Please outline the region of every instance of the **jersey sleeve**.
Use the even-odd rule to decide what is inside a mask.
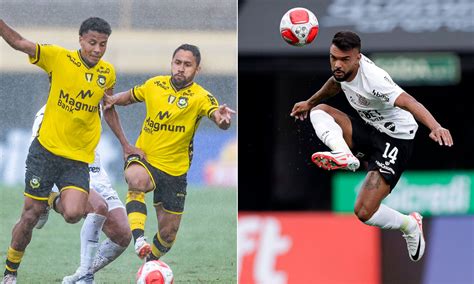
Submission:
[[[110,65],[110,70],[111,70],[110,74],[110,78],[109,78],[105,89],[107,90],[112,89],[114,88],[116,81],[116,75],[115,70],[113,66],[114,65]]]
[[[383,71],[376,74],[378,75],[371,76],[371,91],[373,96],[378,98],[385,104],[392,106],[394,106],[395,101],[398,97],[398,96],[405,91],[395,83],[387,72]]]
[[[146,94],[146,90],[148,81],[143,84],[138,85],[134,86],[131,90],[132,95],[135,101],[140,102],[142,102],[146,100],[145,96]]]
[[[200,113],[201,116],[206,116],[210,118],[211,118],[211,114],[218,108],[219,104],[217,100],[212,94],[208,93],[207,93],[203,101]]]
[[[64,49],[56,45],[52,45],[36,44],[36,49],[34,57],[29,57],[30,63],[38,66],[44,70],[48,73],[51,72],[55,64],[56,60],[58,56]]]

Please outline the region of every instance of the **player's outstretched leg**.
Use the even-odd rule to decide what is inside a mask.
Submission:
[[[422,217],[418,212],[414,212],[409,215],[405,215],[383,204],[381,204],[379,208],[369,220],[365,221],[366,224],[379,227],[383,229],[397,229],[401,230],[406,241],[410,259],[415,262],[420,260],[424,254],[425,248],[425,243],[422,226]]]
[[[422,218],[420,214],[415,212],[409,215],[403,214],[381,203],[384,198],[390,193],[390,186],[381,175],[378,171],[369,171],[357,198],[354,211],[358,218],[367,225],[376,226],[382,229],[396,229],[401,230],[406,240],[410,258],[414,261],[418,261],[423,256],[425,248],[425,244],[422,227]]]
[[[318,138],[333,151],[327,152],[317,152],[312,155],[312,160],[318,167],[329,170],[344,169],[354,171],[358,169],[360,165],[359,161],[352,153],[344,137],[343,128],[336,122],[335,118],[327,112],[330,112],[337,116],[346,129],[350,129],[350,120],[345,114],[329,106],[322,104],[313,109],[310,114],[310,118],[314,129]]]

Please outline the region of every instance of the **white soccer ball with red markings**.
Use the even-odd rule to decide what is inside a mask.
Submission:
[[[142,265],[139,269],[137,273],[136,278],[137,284],[173,284],[174,278],[173,273],[170,267],[164,262],[160,260],[152,260],[154,261],[149,261]]]
[[[280,32],[281,36],[285,41],[291,45],[296,46],[303,46],[312,42],[317,37],[319,30],[319,26],[318,21],[315,15],[309,10],[305,8],[298,7],[288,10],[283,16],[280,25]]]

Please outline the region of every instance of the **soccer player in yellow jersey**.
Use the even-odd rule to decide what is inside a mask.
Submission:
[[[48,74],[50,81],[50,89],[43,120],[37,137],[31,144],[26,163],[24,205],[21,217],[14,227],[12,233],[12,240],[7,253],[6,267],[3,283],[16,283],[16,274],[25,250],[32,238],[32,231],[40,216],[47,209],[48,204],[63,216],[67,223],[76,223],[85,215],[89,193],[89,165],[94,159],[94,152],[101,134],[101,125],[98,108],[105,92],[112,94],[115,81],[115,71],[111,64],[101,59],[105,52],[111,29],[109,24],[101,18],[89,18],[82,23],[79,32],[80,50],[68,50],[59,46],[36,44],[24,38],[0,19],[0,36],[12,47],[27,54],[31,63],[40,67]],[[95,213],[93,223],[100,227],[97,231],[92,229],[87,232],[90,239],[97,239],[106,217]],[[53,184],[56,184],[60,191],[60,197],[53,198],[50,194]],[[89,275],[77,283],[92,283],[93,276]],[[104,116],[114,115],[109,110]]]
[[[193,152],[193,138],[201,119],[206,116],[216,123],[218,127],[225,130],[231,126],[231,114],[236,113],[225,105],[219,105],[215,97],[202,87],[193,81],[195,76],[199,71],[201,56],[198,47],[184,43],[176,49],[173,55],[171,65],[171,76],[157,76],[147,80],[144,84],[135,86],[131,90],[116,94],[112,97],[105,98],[105,106],[109,107],[115,104],[120,105],[127,105],[138,102],[145,102],[147,113],[136,146],[145,152],[147,158],[143,159],[136,155],[129,156],[125,164],[125,176],[129,189],[126,202],[126,208],[135,244],[135,250],[139,257],[149,260],[158,259],[170,250],[176,237],[184,207],[187,182],[186,175],[191,163]],[[151,247],[146,241],[144,235],[144,228],[147,212],[144,196],[146,192],[154,191],[154,205],[158,220],[158,231],[154,237]],[[116,135],[122,135],[120,127],[113,127],[113,123],[108,123]]]

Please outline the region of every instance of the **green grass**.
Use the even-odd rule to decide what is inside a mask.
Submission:
[[[175,283],[237,283],[236,254],[236,239],[237,211],[236,190],[227,188],[195,188],[189,187],[185,210],[176,241],[171,251],[161,259],[171,266],[175,276]],[[42,230],[34,230],[33,238],[26,251],[19,269],[18,283],[60,283],[63,276],[73,273],[79,264],[79,253],[80,249],[79,236],[82,222],[72,225],[65,222],[58,214],[51,212],[48,222]],[[23,188],[1,187],[0,189],[0,196],[2,203],[0,210],[0,250],[2,273],[4,265],[6,252],[10,242],[12,226],[19,219],[23,203]],[[134,253],[132,243],[127,250],[115,261],[96,274],[96,283],[134,283],[136,272],[142,263]],[[156,216],[151,205],[152,194],[147,194],[148,216],[145,234],[150,241],[157,230]],[[121,197],[125,197],[125,189],[118,189]],[[105,238],[102,233],[101,239]]]

